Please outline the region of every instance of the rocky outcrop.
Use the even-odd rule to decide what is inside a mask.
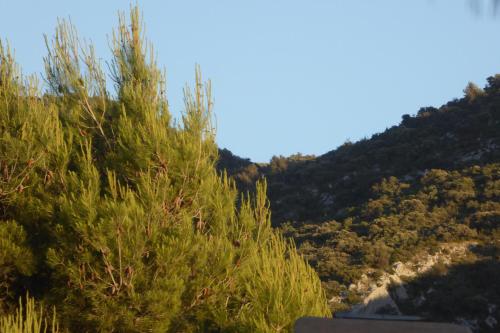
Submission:
[[[404,279],[417,276],[426,272],[438,263],[449,265],[458,258],[463,257],[474,243],[451,244],[443,245],[437,253],[418,256],[406,263],[398,262],[394,263],[391,272],[385,272],[376,279],[368,277],[373,275],[374,271],[367,271],[358,282],[349,286],[349,290],[356,293],[362,297],[363,301],[353,306],[347,313],[351,315],[375,315],[380,314],[403,315],[396,302],[408,300],[408,294],[403,284]],[[419,299],[411,300],[416,304],[425,300]]]

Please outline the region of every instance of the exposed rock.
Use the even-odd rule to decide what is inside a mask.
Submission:
[[[394,275],[395,275],[399,277],[412,277],[415,275],[415,271],[408,267],[408,266],[401,262],[397,262],[392,265]]]
[[[413,182],[415,179],[416,178],[412,176],[407,174],[407,175],[402,176],[401,179],[402,181],[407,182]]]
[[[496,319],[492,316],[491,315],[487,317],[485,321],[485,324],[489,326],[490,328],[494,328],[498,323]]]
[[[426,301],[426,297],[423,295],[419,295],[418,297],[413,300],[413,304],[417,307],[419,307],[421,305]]]
[[[457,318],[456,322],[459,324],[467,327],[473,331],[477,331],[479,328],[478,320],[476,319],[473,320],[460,317],[458,318]]]
[[[318,190],[316,187],[312,187],[308,189],[312,196],[317,196],[319,192],[319,188]]]
[[[329,303],[337,304],[342,302],[343,300],[344,299],[340,296],[335,296],[328,300],[328,304]]]
[[[388,309],[392,309],[393,314],[402,315],[397,305],[394,301],[389,293],[386,284],[371,291],[371,293],[364,299],[362,303],[355,306],[349,313],[360,315],[375,314],[379,314],[383,308],[387,313]]]
[[[399,285],[394,289],[395,297],[399,300],[404,301],[408,299],[409,297],[405,287],[403,285]]]
[[[431,269],[435,264],[440,263],[447,265],[451,264],[452,260],[465,255],[470,247],[476,243],[444,244],[439,251],[434,254],[429,254],[422,256],[416,256],[413,260],[406,263],[398,262],[394,263],[392,267],[392,274],[385,272],[374,282],[369,276],[372,271],[362,274],[359,280],[348,287],[351,292],[355,292],[363,297],[363,301],[353,306],[349,314],[358,315],[370,315],[388,311],[394,314],[400,315],[402,314],[395,300],[403,301],[408,300],[409,296],[403,282],[404,278],[411,278],[424,273]],[[412,302],[418,306],[425,301],[425,297],[422,295]],[[427,294],[434,292],[434,288],[430,288],[427,292]]]
[[[334,204],[334,199],[333,195],[332,195],[328,193],[322,193],[320,196],[320,201],[323,206],[330,206]]]
[[[444,137],[448,139],[456,140],[456,135],[450,132],[446,132]]]

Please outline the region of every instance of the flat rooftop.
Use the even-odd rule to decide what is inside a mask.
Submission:
[[[334,319],[306,317],[296,321],[294,331],[296,333],[472,333],[467,327],[454,324],[417,321],[366,319],[356,319],[332,318]]]

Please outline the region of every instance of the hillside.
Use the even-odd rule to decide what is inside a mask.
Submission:
[[[261,177],[267,177],[274,225],[294,239],[300,251],[318,271],[328,295],[332,310],[345,310],[364,299],[368,294],[355,286],[364,278],[370,284],[381,285],[383,277],[394,272],[395,267],[407,262],[420,262],[429,255],[439,252],[440,256],[428,270],[402,278],[397,284],[404,284],[410,299],[396,300],[402,313],[418,315],[431,319],[465,322],[475,330],[487,332],[500,322],[500,287],[490,276],[500,275],[500,106],[500,76],[489,77],[484,90],[469,83],[463,98],[454,100],[438,108],[430,107],[421,108],[414,116],[404,115],[400,124],[356,143],[348,142],[336,149],[318,157],[297,154],[290,157],[275,157],[267,164],[256,164],[223,151],[219,167],[225,166],[242,190],[251,190],[253,182]],[[464,255],[447,258],[449,244],[467,245]],[[433,284],[454,287],[433,294]],[[381,310],[395,312],[391,308]]]
[[[429,107],[420,108],[416,116],[403,115],[401,123],[371,137],[355,143],[347,142],[338,148],[318,157],[297,155],[286,158],[281,156],[275,157],[266,165],[253,164],[226,151],[221,157],[220,166],[230,166],[227,171],[235,177],[241,188],[249,188],[253,182],[261,176],[265,176],[270,184],[269,193],[271,200],[274,224],[278,225],[286,221],[325,220],[345,216],[345,209],[363,202],[369,197],[368,188],[385,177],[395,176],[410,181],[430,169],[458,170],[468,166],[479,165],[500,160],[500,76],[488,78],[489,84],[480,95],[473,98],[466,97],[452,101],[439,108]]]

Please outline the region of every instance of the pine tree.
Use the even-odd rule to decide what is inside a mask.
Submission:
[[[472,82],[469,82],[466,87],[463,91],[466,99],[469,103],[473,102],[478,98],[485,95],[485,93],[483,89],[482,89]]]
[[[2,49],[0,92],[1,133],[0,158],[3,170],[14,170],[16,176],[2,175],[0,198],[2,209],[0,229],[11,223],[26,231],[27,236],[16,241],[27,248],[25,258],[33,257],[33,268],[18,271],[31,279],[32,288],[48,302],[56,306],[61,324],[72,331],[135,332],[243,331],[276,332],[291,330],[294,320],[303,315],[328,316],[328,308],[318,277],[297,253],[293,245],[272,230],[265,182],[258,183],[256,196],[239,196],[232,180],[216,171],[217,151],[213,126],[210,81],[204,84],[197,68],[194,90],[185,89],[185,111],[179,124],[172,120],[165,94],[165,75],[157,66],[153,50],[142,34],[142,25],[138,8],[132,8],[129,23],[121,14],[119,26],[113,37],[113,57],[111,72],[116,91],[115,95],[108,93],[105,76],[91,46],[82,45],[74,28],[64,21],[60,22],[53,39],[46,38],[48,54],[45,59],[48,93],[42,95],[35,81],[26,84],[11,75],[14,65],[9,53]]]

